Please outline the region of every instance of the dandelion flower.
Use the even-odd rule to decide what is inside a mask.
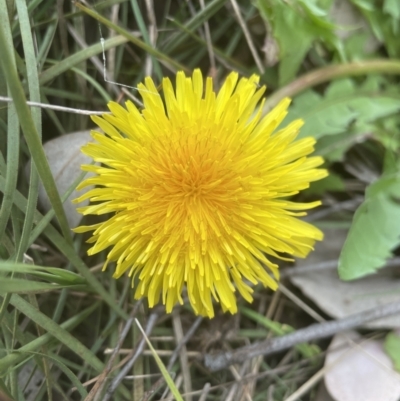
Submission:
[[[259,283],[276,290],[279,277],[278,266],[269,258],[305,257],[313,248],[313,244],[324,237],[319,229],[297,218],[306,214],[304,210],[317,206],[321,202],[297,203],[287,199],[308,187],[310,182],[326,177],[326,170],[316,168],[323,163],[322,157],[309,157],[315,141],[312,137],[295,140],[303,123],[298,119],[280,130],[276,130],[286,115],[290,99],[283,99],[269,114],[262,116],[265,88],[258,85],[259,77],[241,78],[234,71],[228,76],[218,93],[214,91],[212,78],[203,79],[201,72],[195,69],[191,78],[177,72],[175,90],[169,78],[163,78],[161,94],[150,77],[137,87],[145,105],[141,111],[129,100],[125,108],[112,101],[107,105],[112,113],[93,117],[94,121],[105,133],[91,132],[95,142],[86,144],[81,150],[99,164],[81,166],[85,170],[95,174],[81,183],[80,188],[95,185],[76,202],[89,198],[92,204],[78,209],[84,215],[108,215],[102,223],[75,228],[76,232],[94,231],[88,242],[95,244],[88,250],[89,256],[108,249],[104,268],[111,262],[115,262],[114,278],[118,278],[128,272],[135,290],[135,298],[147,297],[150,308],[162,299],[168,313],[177,302],[183,303],[182,293],[185,286],[189,301],[196,314],[214,317],[213,300],[220,303],[223,311],[237,312],[236,290],[248,301],[252,301],[252,285]]]

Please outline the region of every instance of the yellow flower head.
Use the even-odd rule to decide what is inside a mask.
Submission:
[[[321,202],[295,203],[286,199],[308,187],[310,182],[326,177],[326,170],[316,168],[323,163],[322,157],[307,157],[313,150],[314,138],[295,139],[303,122],[298,119],[279,131],[275,130],[286,115],[290,100],[285,98],[266,116],[262,117],[264,87],[258,87],[259,76],[238,79],[238,74],[232,71],[217,94],[214,90],[212,78],[207,78],[204,84],[201,72],[196,69],[190,79],[182,72],[177,73],[175,91],[168,77],[163,79],[161,96],[150,77],[138,88],[145,107],[140,112],[130,100],[124,108],[111,101],[108,106],[111,113],[92,119],[106,134],[93,131],[92,135],[96,142],[88,144],[81,150],[101,165],[83,165],[83,169],[95,174],[81,183],[80,188],[91,185],[97,186],[75,201],[89,198],[93,204],[79,209],[82,214],[110,214],[107,220],[94,225],[77,227],[76,232],[92,231],[90,256],[109,247],[104,269],[110,261],[116,263],[114,277],[118,278],[128,271],[134,285],[136,298],[147,297],[150,308],[162,299],[168,313],[178,301],[183,304],[182,291],[185,286],[189,300],[196,314],[214,317],[213,299],[220,303],[224,311],[237,312],[236,290],[250,303],[253,291],[249,284],[261,283],[273,289],[277,289],[278,266],[269,260],[269,255],[283,259],[284,254],[305,257],[312,249],[314,242],[323,238],[320,230],[296,217],[307,214],[302,211],[317,206]]]

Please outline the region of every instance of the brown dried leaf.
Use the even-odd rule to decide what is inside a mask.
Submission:
[[[379,273],[349,282],[341,281],[338,276],[337,269],[333,268],[298,274],[292,276],[291,281],[297,286],[325,312],[335,318],[341,318],[370,309],[383,304],[400,300],[400,278],[394,269],[383,268]],[[337,259],[347,234],[347,230],[331,229],[325,231],[324,241],[316,245],[315,250],[306,260],[299,260],[296,267],[300,268]],[[364,324],[364,327],[373,328],[387,328],[400,327],[400,316],[394,316]]]

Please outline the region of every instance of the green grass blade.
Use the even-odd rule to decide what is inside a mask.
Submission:
[[[243,74],[248,75],[250,74],[247,67],[246,67],[236,60],[226,55],[225,52],[213,46],[213,50],[214,54],[227,62],[231,68],[243,73]],[[205,48],[207,45],[206,41],[201,38],[195,33],[187,28],[187,27],[176,20],[171,21],[175,25],[189,36],[195,40]]]
[[[34,293],[38,293],[56,290],[66,287],[66,286],[55,285],[46,283],[38,282],[31,280],[18,279],[8,278],[0,278],[0,294],[3,295],[7,293],[16,293],[23,294]]]
[[[83,285],[87,283],[82,277],[75,273],[70,271],[63,268],[50,267],[44,266],[30,265],[22,263],[16,263],[7,261],[1,262],[0,260],[0,272],[23,274],[29,274],[41,278],[50,282],[59,284],[64,285]]]
[[[137,0],[131,0],[131,4],[134,16],[138,25],[140,31],[143,37],[144,41],[148,46],[153,47],[150,41],[150,38],[147,29],[146,24],[144,20]],[[162,79],[162,71],[157,59],[152,55],[151,54],[151,58],[154,68],[155,72],[159,81],[160,83]]]
[[[53,334],[47,333],[23,345],[13,353],[6,356],[0,359],[0,373],[4,373],[6,370],[31,357],[31,354],[35,352],[43,346],[47,344],[54,339]],[[86,319],[95,310],[99,307],[100,303],[97,302],[85,309],[66,321],[59,325],[60,328],[67,331],[73,329]]]
[[[49,166],[37,131],[34,124],[29,108],[26,103],[26,100],[22,86],[15,67],[13,63],[13,51],[7,45],[5,27],[0,25],[0,59],[0,64],[3,70],[9,86],[10,92],[13,98],[24,136],[30,150],[30,152],[50,201],[54,209],[62,231],[66,240],[72,243],[71,236],[66,217],[56,185]]]
[[[7,146],[6,184],[0,211],[0,243],[4,234],[11,212],[13,195],[16,188],[18,175],[19,153],[19,120],[16,112],[16,108],[14,104],[8,104]],[[11,32],[6,4],[5,0],[0,0],[0,27],[4,29],[3,46],[9,50],[14,48],[13,47]],[[11,54],[10,63],[15,67],[15,59]],[[8,92],[10,93],[10,88],[8,88]]]
[[[78,378],[60,359],[57,354],[45,354],[47,355],[42,355],[43,357],[48,358],[66,375],[71,382],[72,385],[76,388],[79,393],[81,397],[81,399],[85,399],[85,398],[88,394],[85,388],[82,384]]]
[[[171,392],[174,396],[175,400],[179,401],[183,401],[183,399],[180,393],[162,361],[155,350],[145,332],[137,319],[135,319],[135,321],[141,332],[145,340],[148,345],[155,360],[164,378],[164,379],[168,386]]]
[[[72,70],[71,71],[75,72],[76,74],[82,77],[90,83],[97,91],[102,97],[103,98],[105,103],[107,103],[112,100],[112,98],[106,90],[92,77],[87,73],[80,69],[75,67],[74,67],[70,69]]]
[[[76,3],[77,8],[78,8],[88,15],[92,17],[106,26],[111,29],[122,35],[131,42],[148,53],[167,63],[171,67],[175,69],[182,70],[187,72],[188,70],[186,67],[179,63],[162,52],[150,46],[130,33],[125,29],[113,23],[106,18],[102,16],[96,12],[82,5],[83,4]]]
[[[208,3],[203,9],[199,11],[185,24],[185,28],[189,31],[193,31],[200,27],[204,22],[209,20],[219,9],[223,7],[227,0],[213,0]],[[185,41],[186,37],[186,33],[180,33],[174,37],[169,38],[168,43],[165,47],[165,51],[169,53],[173,51]]]
[[[94,275],[91,272],[76,252],[73,246],[69,244],[53,226],[49,225],[45,228],[44,233],[48,238],[67,258],[75,267],[80,274],[85,278],[87,282],[100,297],[120,316],[124,319],[128,319],[128,314],[120,308],[116,302],[104,288]],[[17,191],[14,192],[14,203],[20,210],[24,211],[26,208],[26,199]],[[35,216],[35,224],[39,224],[43,217],[40,213],[36,211]],[[4,191],[5,180],[0,175],[0,192]]]
[[[99,54],[103,52],[103,48],[101,43],[97,43],[97,44],[90,46],[85,49],[81,50],[57,63],[57,64],[49,68],[42,73],[39,77],[40,84],[43,85],[49,82],[64,72],[70,69],[81,62]],[[120,45],[125,43],[129,40],[124,37],[119,35],[104,41],[104,50],[109,50],[109,49]]]
[[[21,34],[27,70],[28,87],[31,101],[41,102],[36,58],[26,1],[22,0],[16,0],[16,3],[20,25]],[[39,184],[39,176],[33,163],[31,166],[29,192],[27,206],[21,238],[17,251],[16,260],[20,260],[27,249],[37,203]],[[41,108],[31,108],[32,117],[37,133],[41,137],[42,126],[41,121]]]
[[[81,358],[88,364],[95,369],[96,372],[100,372],[104,369],[104,364],[85,346],[68,332],[30,304],[21,297],[13,293],[9,302],[23,314],[29,318],[34,322],[43,328],[71,350]]]

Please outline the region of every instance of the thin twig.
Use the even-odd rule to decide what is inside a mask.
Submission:
[[[261,60],[257,52],[252,39],[250,33],[244,20],[241,14],[239,6],[236,0],[231,0],[231,3],[239,23],[242,29],[247,42],[251,53],[258,68],[261,74],[264,74],[265,70]]]
[[[109,49],[107,53],[107,60],[106,64],[107,68],[107,73],[110,77],[110,81],[115,81],[115,68],[116,60],[115,62],[116,54],[116,47],[112,47],[114,48]],[[114,4],[111,9],[110,21],[114,24],[118,24],[118,17],[120,6],[120,4]],[[109,38],[116,36],[116,32],[113,29],[109,28]],[[111,82],[107,82],[107,89],[110,90],[113,85]]]
[[[247,360],[241,367],[240,372],[238,372],[236,368],[232,366],[230,366],[230,370],[232,374],[236,381],[231,387],[229,391],[227,396],[225,397],[225,401],[232,401],[238,397],[236,396],[241,394],[244,386],[239,386],[240,383],[243,377],[245,376],[250,364]]]
[[[156,43],[158,34],[157,29],[157,23],[154,9],[154,5],[153,0],[146,0],[145,2],[148,20],[149,22],[148,26],[149,40],[151,46],[156,48]],[[145,64],[145,76],[152,76],[153,69],[154,65],[153,64],[152,57],[147,53]]]
[[[104,385],[106,379],[110,372],[111,372],[114,361],[129,331],[132,326],[134,318],[135,318],[139,308],[143,301],[138,301],[135,305],[130,314],[130,316],[125,325],[119,337],[117,345],[114,349],[108,361],[106,366],[103,371],[98,378],[95,384],[85,399],[85,401],[90,401],[94,398],[96,394],[100,394]]]
[[[143,352],[146,342],[145,338],[143,336],[131,358],[121,370],[119,374],[113,379],[106,392],[103,398],[103,401],[109,401],[113,395],[113,394],[118,386],[120,384],[132,367],[133,365]],[[149,336],[156,322],[158,317],[158,313],[152,313],[149,318],[146,327],[145,332],[147,336]]]
[[[156,349],[157,355],[160,357],[169,357],[173,355],[173,351],[172,350],[168,350]],[[197,358],[201,356],[203,354],[199,351],[187,351],[187,356]],[[120,349],[118,353],[120,355],[127,355],[132,354],[132,349]],[[144,350],[142,354],[142,355],[147,356],[152,356],[153,354],[154,353],[150,350]],[[106,348],[104,352],[104,354],[109,354],[113,352],[115,348]]]
[[[259,380],[270,377],[270,376],[275,377],[280,373],[284,373],[289,371],[293,371],[293,369],[298,369],[304,366],[309,365],[309,361],[305,359],[301,360],[301,361],[290,364],[255,374],[250,373],[243,377],[239,380],[230,381],[222,383],[209,387],[208,390],[209,392],[217,390],[220,390],[236,383],[240,383],[244,385],[250,381]],[[192,391],[191,395],[196,396],[203,394],[204,389]],[[145,399],[141,401],[148,401],[148,399]],[[182,394],[180,395],[184,396],[187,394]],[[223,400],[224,398],[219,397]]]
[[[240,348],[234,351],[230,352],[219,353],[215,355],[210,354],[206,354],[204,358],[204,363],[206,367],[212,371],[223,369],[232,364],[237,363],[241,363],[247,360],[261,355],[266,356],[286,349],[298,344],[328,337],[340,332],[348,330],[359,326],[366,322],[400,313],[400,301],[395,302],[376,307],[372,309],[355,314],[345,318],[313,325],[281,337],[277,337],[264,341]]]
[[[173,353],[168,363],[167,368],[168,371],[171,370],[175,362],[178,357],[182,347],[187,344],[187,343],[193,335],[201,323],[203,319],[202,317],[197,317],[197,318],[193,324],[187,332],[180,343],[177,346],[173,352]]]
[[[131,99],[138,105],[141,107],[143,106],[142,102],[127,89],[132,89],[137,90],[137,87],[126,86],[122,84],[113,81],[112,76],[107,70],[106,65],[107,63],[105,54],[105,50],[103,48],[103,62],[96,56],[89,57],[94,66],[99,72],[108,86],[119,99],[122,95],[122,92]],[[70,25],[68,25],[69,32],[74,39],[77,44],[83,49],[88,48],[88,45],[75,29]],[[132,34],[140,35],[137,33],[133,32]]]
[[[33,107],[40,107],[40,108],[56,110],[64,112],[87,115],[98,115],[111,114],[110,112],[104,111],[92,111],[66,107],[57,105],[53,105],[45,103],[42,103],[30,101],[26,101],[26,104]],[[4,102],[11,103],[13,102],[13,99],[9,97],[1,96],[0,97],[0,102]]]
[[[316,321],[321,323],[326,321],[322,316],[315,311],[303,301],[281,283],[279,285],[279,290],[288,298],[298,306],[310,316],[316,320]]]
[[[189,365],[187,352],[186,345],[182,345],[179,353],[180,355],[180,361],[181,369],[183,380],[183,388],[185,393],[190,393],[192,390],[192,386]],[[180,317],[178,309],[175,309],[173,313],[172,319],[173,327],[176,339],[177,344],[182,344],[184,335],[183,332],[182,323]],[[192,401],[192,398],[189,394],[186,398],[186,401]]]
[[[213,49],[212,40],[208,20],[204,20],[204,34],[210,61],[210,69],[213,75],[216,73],[216,68],[215,57]],[[205,7],[205,3],[204,0],[200,0],[200,4],[202,11]]]

